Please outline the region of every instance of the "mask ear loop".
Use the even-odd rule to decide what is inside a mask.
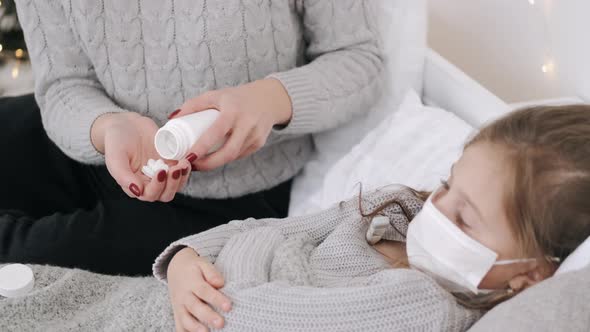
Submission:
[[[470,309],[483,310],[488,310],[492,308],[496,305],[509,299],[517,295],[518,291],[514,290],[509,286],[504,289],[499,289],[488,293],[476,294],[470,293],[452,292],[453,297],[456,299],[459,304],[465,307]]]
[[[538,260],[535,258],[527,258],[523,259],[517,259],[501,260],[494,263],[494,265],[505,265],[517,263],[523,263]],[[558,263],[562,260],[558,257],[548,256],[544,257],[549,261]]]
[[[527,258],[525,259],[513,259],[496,261],[493,265],[507,265],[517,263],[525,263],[535,261],[537,260],[534,258]]]
[[[469,292],[456,292],[450,291],[450,292],[460,304],[466,307],[474,309],[489,309],[497,303],[507,300],[519,293],[508,284],[507,288],[495,290],[492,292],[485,294],[476,294]],[[423,256],[429,258],[427,255],[415,255],[412,257],[419,257]],[[434,277],[418,269],[416,270],[424,273],[431,278]],[[435,279],[431,279],[437,284],[442,287]],[[409,269],[414,269],[410,265]],[[408,257],[408,266],[409,264],[409,255]]]
[[[453,294],[463,306],[475,309],[483,309],[488,310],[500,303],[510,299],[518,294],[523,290],[518,291],[508,284],[508,287],[502,290],[497,290],[486,294],[476,295],[457,293],[453,293]],[[497,265],[504,265],[524,261],[519,259],[514,259],[510,260],[502,261]],[[559,257],[547,256],[544,258],[549,261],[558,263],[562,260]],[[525,261],[536,260],[536,258],[526,258]]]

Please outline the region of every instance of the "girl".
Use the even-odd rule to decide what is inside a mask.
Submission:
[[[561,260],[590,235],[590,206],[586,200],[590,195],[590,106],[531,108],[515,112],[485,127],[467,144],[462,156],[452,168],[451,176],[431,196],[408,189],[378,190],[363,198],[353,199],[316,215],[279,220],[259,220],[237,221],[174,242],[158,258],[154,266],[155,277],[168,282],[177,330],[204,331],[206,326],[220,328],[226,325],[229,330],[378,330],[385,328],[431,330],[464,330],[478,318],[479,311],[465,309],[488,308],[551,276]],[[369,223],[378,216],[387,216],[390,225],[380,242],[372,247],[365,238]],[[450,292],[458,301],[449,297]]]
[[[590,111],[590,106],[534,107],[515,112],[485,127],[467,144],[462,156],[453,166],[451,175],[432,195],[401,187],[388,187],[357,197],[314,215],[290,218],[236,221],[174,242],[156,260],[153,271],[158,279],[167,282],[171,303],[167,299],[165,286],[150,278],[139,279],[100,275],[82,271],[36,266],[38,290],[23,298],[0,300],[0,325],[10,330],[52,329],[69,330],[170,330],[175,326],[178,331],[205,331],[210,328],[231,331],[371,331],[396,330],[434,331],[465,331],[487,309],[552,276],[559,263],[590,234]],[[371,224],[377,227],[387,219],[385,233],[366,234]],[[366,235],[375,235],[382,240],[371,246]]]

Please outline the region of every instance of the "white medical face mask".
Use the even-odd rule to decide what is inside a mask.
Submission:
[[[536,260],[533,258],[496,261],[498,254],[470,237],[466,234],[433,205],[431,196],[425,203],[422,209],[409,224],[406,241],[406,248],[410,266],[431,276],[442,286],[450,292],[464,292],[468,290],[476,294],[487,292],[477,287],[491,268],[495,265],[502,265]]]

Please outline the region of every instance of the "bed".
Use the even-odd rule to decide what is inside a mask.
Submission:
[[[139,278],[100,275],[81,270],[33,265],[36,280],[35,287],[28,297],[8,300],[0,299],[2,310],[0,321],[1,331],[37,331],[39,322],[44,322],[43,331],[76,331],[85,330],[118,331],[172,331],[174,327],[166,286],[151,277]],[[469,331],[556,331],[560,330],[575,331],[587,331],[590,324],[587,300],[590,296],[590,268],[553,277],[486,313]],[[475,127],[508,111],[507,105],[430,49],[425,56],[423,88],[420,99],[429,105],[444,108],[465,123]]]

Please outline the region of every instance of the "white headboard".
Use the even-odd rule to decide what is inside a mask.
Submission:
[[[508,112],[510,108],[507,104],[464,73],[460,69],[453,65],[433,50],[429,49],[426,55],[424,73],[423,100],[425,104],[436,106],[454,113],[467,122],[475,127],[479,127],[483,124]]]

